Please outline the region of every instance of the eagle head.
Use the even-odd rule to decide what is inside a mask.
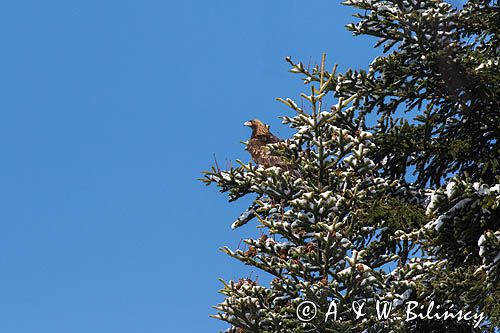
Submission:
[[[246,121],[243,125],[247,126],[251,128],[252,128],[252,137],[258,136],[261,135],[268,135],[270,134],[269,127],[270,126],[266,125],[259,120],[257,119]]]

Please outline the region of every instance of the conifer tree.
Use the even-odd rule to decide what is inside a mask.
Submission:
[[[358,21],[347,27],[354,33],[375,36],[382,52],[366,70],[326,71],[323,64],[310,70],[288,58],[292,72],[300,75],[310,90],[300,96],[307,104],[302,108],[292,99],[277,99],[291,109],[292,115],[281,118],[295,132],[285,143],[273,146],[273,153],[289,160],[297,172],[239,162],[239,166],[223,170],[215,168],[205,174],[204,182],[214,183],[233,200],[253,194],[251,206],[233,224],[234,229],[252,220],[266,231],[259,239],[245,239],[246,249],[223,248],[228,255],[268,273],[274,279],[267,286],[243,277],[238,281],[223,281],[224,301],[218,305],[216,317],[229,323],[231,332],[468,332],[493,331],[500,326],[500,174],[499,169],[500,147],[500,84],[499,55],[500,19],[498,2],[470,1],[459,9],[439,0],[348,0],[344,4],[359,8]],[[436,318],[405,321],[409,302],[428,305],[432,302],[453,313],[462,310],[485,314],[482,322]],[[316,304],[316,316],[310,320],[299,319],[304,299]],[[377,317],[377,301],[391,306],[391,314],[386,319]],[[351,305],[364,303],[363,316],[357,316]],[[377,124],[368,124],[367,115],[377,115]],[[330,313],[332,301],[339,307],[335,317]],[[415,181],[407,181],[410,171],[415,175]]]

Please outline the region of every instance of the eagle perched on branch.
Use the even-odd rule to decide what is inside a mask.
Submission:
[[[283,141],[278,138],[270,132],[269,127],[257,119],[246,121],[244,124],[252,129],[252,134],[250,140],[248,141],[246,149],[250,154],[254,162],[266,168],[273,166],[277,166],[286,171],[290,171],[294,169],[293,165],[280,156],[272,155],[268,146],[270,144],[275,144]]]
[[[254,162],[266,168],[276,166],[285,171],[291,171],[295,176],[300,177],[300,174],[296,168],[289,162],[285,158],[280,156],[272,155],[268,145],[284,142],[270,132],[269,127],[257,119],[246,121],[244,124],[252,129],[252,134],[250,139],[247,143],[246,149],[250,154]],[[247,223],[255,217],[258,204],[254,203],[231,225],[233,229],[237,228]],[[270,200],[269,198],[265,199],[262,200]]]

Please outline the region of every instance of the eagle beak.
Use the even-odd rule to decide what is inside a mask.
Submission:
[[[249,121],[246,122],[242,125],[246,126],[251,127],[252,125],[253,124]]]

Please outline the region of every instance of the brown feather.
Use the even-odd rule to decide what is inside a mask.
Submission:
[[[246,148],[249,152],[254,162],[266,168],[273,166],[279,167],[285,170],[289,170],[293,169],[293,166],[281,157],[272,155],[269,149],[268,145],[283,142],[271,133],[268,127],[259,120],[255,119],[245,123],[252,128],[252,135],[248,143]]]

